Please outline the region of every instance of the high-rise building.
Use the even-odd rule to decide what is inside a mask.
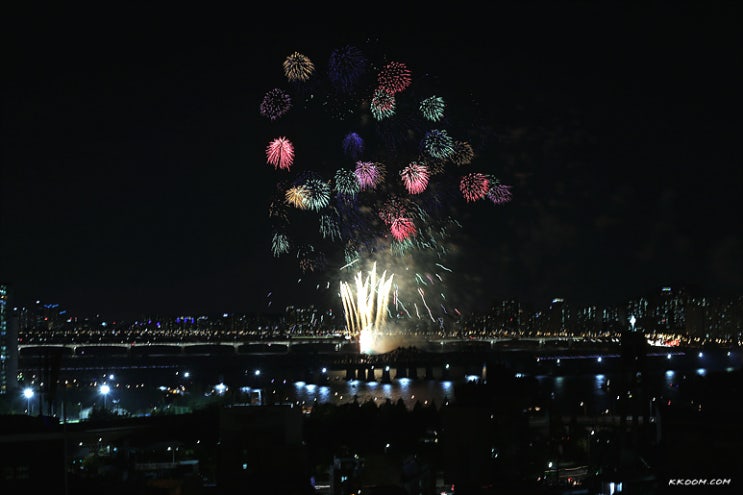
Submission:
[[[16,318],[11,318],[10,308],[8,302],[8,290],[7,285],[0,284],[0,394],[5,394],[14,390],[17,386],[18,352],[18,323]]]
[[[564,299],[560,298],[554,298],[546,312],[547,319],[545,329],[548,334],[555,335],[565,333],[570,333],[574,332],[572,318],[571,309]]]
[[[600,334],[602,329],[600,314],[595,305],[586,305],[588,306],[578,307],[575,311],[575,330],[577,334],[594,336]]]
[[[495,301],[491,308],[489,316],[490,324],[488,329],[510,333],[518,333],[521,329],[523,310],[519,302],[513,299]]]
[[[671,333],[682,333],[686,328],[686,310],[688,299],[688,295],[684,289],[678,289],[670,287],[662,287],[658,293],[653,297],[653,306],[651,315],[653,320],[653,330],[660,332]]]

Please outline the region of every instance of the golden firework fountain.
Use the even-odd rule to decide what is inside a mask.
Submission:
[[[392,284],[393,274],[387,275],[386,271],[378,277],[375,262],[365,277],[361,271],[356,274],[353,284],[342,281],[340,285],[340,292],[345,313],[347,332],[351,338],[359,342],[359,349],[361,353],[370,354],[374,352],[379,332],[387,318],[387,310]]]

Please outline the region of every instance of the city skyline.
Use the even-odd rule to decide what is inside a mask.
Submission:
[[[558,310],[583,319],[597,318],[615,329],[624,330],[634,327],[633,317],[644,319],[652,314],[670,326],[679,316],[670,314],[680,312],[682,320],[688,317],[685,313],[702,309],[709,314],[704,318],[723,318],[737,321],[738,314],[743,308],[743,295],[720,297],[691,292],[685,287],[666,287],[657,287],[653,293],[630,296],[610,304],[581,303],[556,297],[538,306],[513,298],[493,299],[488,306],[458,317],[437,320],[446,327],[466,323],[472,319],[495,314],[519,313],[524,322]],[[110,326],[135,324],[144,326],[176,323],[185,327],[197,327],[199,322],[232,321],[240,320],[249,325],[262,321],[275,321],[295,315],[299,319],[323,326],[322,321],[315,321],[317,315],[328,316],[328,325],[333,326],[331,320],[342,326],[345,320],[345,309],[340,301],[336,306],[294,305],[262,311],[223,311],[213,312],[185,311],[174,313],[159,311],[129,315],[123,318],[99,312],[87,313],[77,312],[75,307],[64,307],[57,303],[42,301],[38,299],[28,304],[8,304],[7,312],[12,316],[26,318],[25,329],[31,330],[43,320],[42,326],[50,328],[66,323]],[[408,319],[415,325],[412,319],[399,312],[394,327]],[[733,322],[727,333],[735,334],[739,325]],[[639,329],[652,330],[644,327],[645,322],[635,319]],[[424,317],[416,320],[425,323],[428,319]],[[719,312],[727,314],[714,316]]]
[[[165,22],[166,12],[148,11],[148,21],[134,7],[92,25],[70,11],[20,14],[9,31],[10,75],[4,98],[0,282],[8,284],[12,299],[51,301],[87,314],[99,312],[117,318],[157,311],[168,314],[269,311],[291,305],[340,306],[338,270],[333,267],[312,276],[300,274],[295,264],[271,255],[271,225],[266,214],[275,180],[264,155],[267,122],[258,112],[262,95],[281,80],[280,61],[297,49],[323,68],[331,49],[350,43],[411,65],[414,84],[424,73],[457,101],[477,110],[472,119],[493,170],[514,189],[512,201],[497,208],[479,204],[456,216],[462,222],[447,259],[447,301],[463,310],[510,297],[543,306],[553,297],[602,305],[666,285],[696,288],[703,294],[727,296],[743,294],[741,223],[740,82],[739,6],[727,3],[645,7],[600,7],[568,2],[550,6],[545,1],[532,9],[505,4],[487,22],[400,14],[377,27],[372,19],[338,19],[319,41],[316,27],[290,15],[280,24],[230,22],[182,12],[185,23]],[[318,122],[301,122],[308,133]]]

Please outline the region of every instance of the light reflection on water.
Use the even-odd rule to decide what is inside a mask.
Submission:
[[[331,402],[337,404],[351,403],[355,401],[362,403],[369,401],[381,404],[388,399],[393,403],[397,403],[401,399],[408,409],[414,407],[416,402],[420,401],[424,405],[433,401],[438,406],[453,399],[453,385],[451,381],[423,380],[405,379],[394,380],[390,383],[370,382],[359,380],[344,381],[344,380],[332,381],[326,385],[319,386],[302,382],[295,382],[292,390],[287,390],[284,400],[306,404]]]
[[[306,406],[327,403],[342,405],[356,401],[360,404],[370,401],[380,405],[389,400],[394,404],[401,399],[407,408],[412,409],[418,401],[425,405],[433,402],[437,407],[456,401],[455,386],[466,381],[462,378],[452,381],[400,378],[390,382],[355,380],[347,381],[339,374],[324,383],[315,384],[303,381],[273,380],[266,376],[267,382],[260,386],[254,386],[252,390],[260,389],[264,404],[289,403]],[[594,414],[614,407],[621,378],[614,374],[588,374],[563,376],[536,375],[537,396],[569,411],[582,411],[586,414]],[[130,377],[128,371],[121,368],[116,376],[116,383],[109,397],[111,404],[114,400],[123,408],[134,413],[155,406],[164,406],[163,393],[155,386],[128,389],[125,385]],[[679,382],[687,377],[685,373],[668,370],[645,375],[645,379],[651,397],[675,401],[679,396]],[[100,406],[101,398],[96,389],[71,391],[68,397],[70,404],[83,408],[96,404]],[[233,386],[229,380],[225,380],[229,390],[239,389],[249,393],[251,387],[240,384]],[[165,383],[166,379],[152,378],[151,385]],[[176,397],[174,404],[179,403]]]
[[[241,369],[239,373],[223,374],[211,361],[201,368],[190,363],[188,368],[174,364],[160,366],[77,368],[67,369],[61,379],[74,381],[81,386],[68,389],[66,399],[71,411],[102,404],[103,400],[97,389],[101,381],[106,380],[113,386],[107,400],[109,405],[115,403],[132,412],[145,410],[154,406],[165,407],[168,403],[186,405],[189,398],[164,393],[163,389],[184,387],[194,398],[222,381],[233,391],[252,386],[261,389],[265,404],[292,402],[298,404],[332,403],[337,404],[372,401],[380,405],[388,399],[395,404],[400,399],[410,409],[419,401],[423,404],[434,402],[438,407],[447,402],[456,402],[455,387],[473,377],[478,380],[479,375],[469,375],[470,370],[455,372],[453,380],[424,379],[424,370],[418,369],[418,378],[396,378],[393,373],[389,383],[383,383],[381,369],[375,370],[375,381],[357,380],[346,381],[346,371],[321,370],[316,384],[309,381],[294,381],[282,375],[271,377],[267,371],[259,374],[252,368]],[[622,376],[607,369],[595,374],[587,369],[575,374],[522,376],[529,380],[536,379],[538,399],[550,401],[569,410],[581,409],[586,413],[611,409],[616,405],[616,398],[621,392]],[[693,356],[696,361],[689,368],[672,370],[658,369],[645,373],[642,379],[650,397],[676,402],[682,392],[679,386],[684,380],[702,377],[719,369],[730,372],[738,368],[740,361],[737,354],[728,355],[714,367],[710,353],[704,353],[703,357]],[[36,370],[24,370],[29,376]],[[663,363],[668,360],[662,354]],[[600,371],[598,366],[591,371]]]

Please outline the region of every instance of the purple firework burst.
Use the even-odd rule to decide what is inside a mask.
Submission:
[[[280,88],[273,88],[264,95],[259,108],[261,116],[263,116],[273,121],[276,120],[288,112],[292,105],[291,96]]]

